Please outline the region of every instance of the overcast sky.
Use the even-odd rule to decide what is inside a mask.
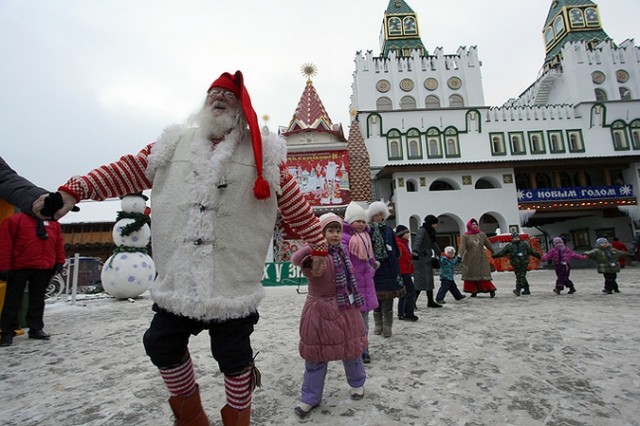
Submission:
[[[306,82],[299,70],[304,63],[314,63],[319,70],[313,82],[333,122],[342,124],[348,135],[349,107],[355,52],[371,50],[379,55],[379,32],[388,0],[232,0],[0,0],[0,153],[18,172],[40,185],[54,190],[72,175],[82,173],[125,154],[134,153],[157,137],[165,125],[179,122],[201,105],[207,87],[224,71],[242,70],[258,116],[269,115],[268,125],[274,130],[290,121]],[[534,81],[543,63],[544,53],[541,31],[552,0],[447,0],[409,0],[409,4],[417,14],[421,39],[430,53],[441,46],[446,54],[454,54],[460,46],[478,46],[487,105],[498,105],[522,92]],[[618,43],[638,35],[639,0],[602,0],[599,5],[605,31]]]

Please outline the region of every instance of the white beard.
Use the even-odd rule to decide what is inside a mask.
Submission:
[[[208,138],[221,139],[229,133],[236,125],[236,116],[239,110],[230,109],[226,110],[220,115],[213,116],[212,111],[212,107],[205,106],[193,116],[193,121],[197,123],[202,135]]]

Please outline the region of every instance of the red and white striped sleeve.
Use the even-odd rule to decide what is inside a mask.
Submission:
[[[72,195],[79,201],[84,199],[103,200],[109,198],[120,197],[129,194],[143,191],[153,186],[145,174],[148,163],[148,157],[154,144],[148,144],[137,155],[125,155],[115,162],[101,166],[82,176],[74,176],[58,189]]]
[[[314,214],[312,209],[304,197],[297,183],[284,164],[280,166],[280,184],[282,192],[278,199],[278,206],[284,221],[310,245],[312,249],[312,255],[322,256],[327,254],[328,250],[328,246],[326,240],[322,234],[319,220]]]

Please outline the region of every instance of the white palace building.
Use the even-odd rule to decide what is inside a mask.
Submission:
[[[356,56],[351,107],[355,114],[349,141],[356,135],[363,139],[370,160],[372,200],[388,200],[393,214],[390,224],[406,224],[414,233],[427,214],[435,214],[440,220],[438,231],[441,244],[456,244],[469,218],[477,218],[483,231],[490,235],[515,229],[546,241],[561,234],[567,237],[569,246],[578,250],[591,247],[598,236],[617,237],[628,243],[640,227],[638,201],[640,178],[640,50],[631,39],[618,43],[608,37],[602,26],[597,4],[587,0],[551,0],[547,20],[542,24],[546,55],[539,77],[521,95],[501,106],[485,106],[480,61],[475,47],[460,47],[455,54],[444,54],[440,47],[429,53],[421,41],[417,16],[404,0],[390,0],[383,19],[379,54],[358,52]]]

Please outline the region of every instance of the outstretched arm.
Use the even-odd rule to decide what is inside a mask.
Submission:
[[[58,189],[63,198],[63,207],[53,216],[57,219],[62,217],[75,206],[77,202],[84,199],[103,200],[107,198],[119,197],[152,188],[152,184],[145,174],[148,163],[148,157],[154,144],[148,144],[138,154],[122,156],[118,161],[96,168],[83,176],[74,176]]]
[[[319,220],[314,214],[312,209],[302,194],[295,180],[284,165],[280,165],[280,185],[282,192],[278,198],[278,206],[284,221],[310,245],[312,249],[312,276],[319,276],[323,274],[326,268],[325,259],[328,249],[327,243],[321,232]]]

